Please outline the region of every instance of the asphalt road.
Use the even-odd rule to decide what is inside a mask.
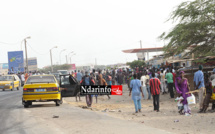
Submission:
[[[130,134],[132,133],[136,134],[143,133],[152,134],[156,133],[163,134],[168,134],[169,132],[146,126],[144,124],[127,121],[114,118],[108,116],[104,113],[99,113],[84,109],[78,108],[79,107],[74,107],[66,103],[62,104],[61,106],[57,107],[54,102],[37,103],[33,103],[33,106],[29,108],[24,108],[21,101],[22,95],[22,89],[19,91],[0,91],[0,134],[61,134],[71,134],[75,133],[86,134],[92,133],[97,134]],[[52,118],[56,116],[58,118]]]

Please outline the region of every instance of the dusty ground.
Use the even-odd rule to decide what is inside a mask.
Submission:
[[[110,116],[134,122],[143,123],[148,126],[165,130],[179,134],[201,134],[205,133],[210,134],[214,133],[215,129],[215,113],[208,112],[204,114],[198,114],[199,104],[189,106],[191,107],[192,115],[188,117],[183,115],[178,115],[177,105],[174,99],[169,99],[169,94],[160,95],[160,112],[154,112],[153,107],[152,100],[141,100],[142,108],[142,112],[134,115],[134,105],[132,99],[128,95],[128,90],[126,86],[123,86],[123,96],[111,96],[111,98],[109,101],[107,96],[99,96],[97,105],[95,102],[95,97],[93,101],[92,109],[85,109],[90,110],[100,113],[104,113]],[[65,101],[71,105],[83,108],[85,105],[86,107],[85,97],[81,97],[81,102],[75,102],[75,98],[65,98]],[[210,104],[209,110],[212,108]],[[179,120],[179,123],[174,121]]]

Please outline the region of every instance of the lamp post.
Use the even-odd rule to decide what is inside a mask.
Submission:
[[[77,54],[73,53],[75,54],[71,55],[70,60],[70,64],[72,64],[71,59],[71,57]]]
[[[28,62],[27,49],[27,43],[26,39],[30,39],[32,37],[28,36],[30,37],[26,37],[24,40],[25,44],[25,49],[26,63],[26,73],[28,73]]]
[[[60,51],[59,59],[60,63],[61,66],[61,53],[64,51],[66,51],[66,49],[64,49]]]
[[[68,65],[68,59],[70,54],[75,53],[73,51],[67,54],[69,55],[66,55],[66,62]]]
[[[51,70],[53,73],[53,69],[52,58],[52,49],[57,48],[57,46],[53,47],[51,50],[50,48],[50,53],[51,65]]]

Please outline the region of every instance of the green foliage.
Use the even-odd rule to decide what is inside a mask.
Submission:
[[[210,56],[215,55],[215,1],[213,0],[194,0],[196,1],[188,2],[184,2],[179,5],[172,13],[168,21],[173,19],[173,22],[178,22],[177,24],[170,32],[166,34],[165,32],[158,37],[162,40],[167,40],[168,44],[164,47],[165,56],[167,57],[184,52],[186,56],[187,55],[193,53],[194,53],[195,57],[204,56]],[[184,50],[192,46],[194,48],[189,51],[185,52]]]
[[[130,66],[130,67],[134,69],[135,67],[139,67],[144,66],[146,65],[144,61],[139,60],[135,60],[131,62],[129,62],[125,63]]]
[[[58,71],[56,70],[69,70],[71,67],[71,65],[65,64],[61,65],[53,65],[53,71],[56,72]],[[38,70],[41,72],[46,73],[51,72],[51,66],[41,69]]]

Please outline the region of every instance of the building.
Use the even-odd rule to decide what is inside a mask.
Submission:
[[[0,75],[3,75],[8,74],[8,70],[9,66],[8,68],[8,63],[0,63]]]
[[[33,58],[28,58],[28,70],[32,72],[34,72],[38,71],[37,58],[35,57],[31,57]],[[24,60],[24,65],[26,68],[26,60]]]

